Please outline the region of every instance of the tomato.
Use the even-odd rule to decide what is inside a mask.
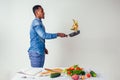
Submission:
[[[90,75],[92,74],[88,73],[86,74],[87,78],[90,78],[92,76]]]
[[[80,67],[76,67],[75,70],[81,70]]]
[[[69,71],[66,72],[68,73],[66,74],[71,75],[71,72]]]
[[[70,70],[74,70],[74,67],[70,67]]]
[[[83,68],[77,67],[76,66],[75,70],[83,70]]]
[[[80,68],[80,70],[83,70],[83,68]]]

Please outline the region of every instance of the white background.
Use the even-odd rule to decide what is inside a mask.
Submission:
[[[71,37],[65,38],[59,38],[52,40],[47,40],[46,42],[46,46],[49,51],[49,55],[46,56],[45,67],[67,67],[75,64],[79,64],[79,66],[84,67],[89,67],[94,68],[98,70],[109,80],[119,80],[120,78],[120,62],[119,64],[120,58],[120,0],[0,0],[0,80],[10,80],[14,75],[16,71],[22,68],[26,67],[30,67],[29,59],[27,53],[27,51],[29,47],[29,28],[31,23],[34,18],[34,16],[32,12],[32,8],[35,4],[39,4],[43,6],[45,13],[45,19],[43,20],[44,24],[46,27],[47,32],[63,32],[67,34],[68,34],[73,31],[69,30],[72,26],[72,19],[74,19],[78,20],[81,32],[80,35],[70,38]]]

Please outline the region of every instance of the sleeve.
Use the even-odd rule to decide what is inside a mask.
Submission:
[[[52,39],[57,38],[57,34],[55,33],[46,33],[42,25],[38,24],[40,25],[35,26],[35,30],[40,37],[44,39]]]

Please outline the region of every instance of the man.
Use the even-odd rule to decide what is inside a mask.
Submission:
[[[62,37],[67,37],[67,35],[63,33],[47,33],[45,30],[45,28],[43,24],[41,19],[44,19],[44,11],[42,7],[43,6],[37,5],[36,4],[33,8],[33,12],[35,16],[35,18],[32,23],[30,30],[30,47],[28,51],[31,64],[32,67],[42,67],[44,66],[45,54],[45,53],[48,54],[48,51],[45,47],[45,39],[54,39],[58,37],[64,38]]]

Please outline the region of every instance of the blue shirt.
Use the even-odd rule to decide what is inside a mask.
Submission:
[[[52,39],[57,38],[57,33],[47,33],[45,30],[45,28],[43,24],[42,23],[41,19],[35,18],[32,23],[31,25],[30,32],[30,47],[28,51],[29,53],[29,51],[36,52],[40,54],[44,55],[45,51],[45,39]]]

